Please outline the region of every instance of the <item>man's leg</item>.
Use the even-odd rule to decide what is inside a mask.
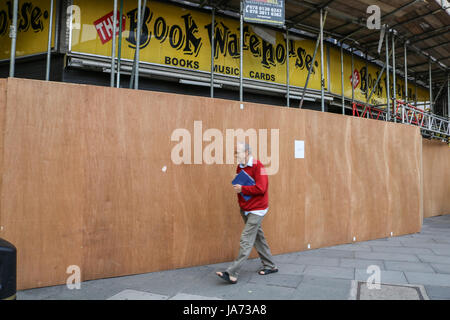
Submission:
[[[260,257],[262,263],[265,268],[276,268],[276,265],[271,254],[266,238],[265,239],[264,233],[262,229],[262,224],[261,224],[258,230],[257,236],[256,237],[254,246],[258,253]],[[240,212],[245,224],[247,221],[247,216],[245,215],[243,210],[241,208]]]
[[[226,270],[230,276],[237,278],[239,274],[239,270],[250,254],[255,242],[256,237],[263,217],[253,214],[248,214],[243,232],[242,231],[240,242],[240,249],[238,257]]]
[[[254,245],[260,257],[262,263],[265,268],[273,269],[277,267],[273,259],[273,257],[271,253],[261,225],[260,225],[255,241]]]

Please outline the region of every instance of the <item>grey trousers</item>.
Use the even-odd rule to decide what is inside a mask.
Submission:
[[[265,268],[276,268],[275,264],[261,226],[261,223],[264,217],[249,213],[247,217],[241,209],[241,215],[245,223],[245,226],[241,235],[240,242],[240,250],[237,258],[226,270],[230,275],[237,278],[239,274],[239,271],[250,254],[253,247],[254,246],[258,253],[262,263]]]

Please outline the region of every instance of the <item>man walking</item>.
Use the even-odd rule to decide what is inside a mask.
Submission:
[[[262,275],[273,273],[278,271],[275,264],[261,226],[262,219],[268,211],[268,178],[263,165],[260,161],[253,158],[250,147],[247,143],[238,142],[235,153],[238,163],[236,174],[243,170],[256,182],[252,186],[232,185],[237,194],[241,215],[245,223],[244,229],[241,235],[240,244],[240,249],[238,257],[224,272],[215,272],[221,278],[230,283],[237,283],[239,271],[243,264],[250,254],[254,245],[260,257],[263,267],[258,273]],[[247,201],[243,196],[252,196]]]

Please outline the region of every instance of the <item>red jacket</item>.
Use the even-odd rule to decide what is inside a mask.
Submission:
[[[242,186],[242,193],[245,195],[250,195],[251,197],[247,202],[239,192],[237,195],[239,204],[242,210],[247,211],[260,210],[264,210],[268,208],[268,177],[266,173],[264,165],[258,160],[253,159],[253,166],[248,166],[241,168],[238,164],[236,174],[243,170],[252,177],[255,181],[255,185],[251,186]]]

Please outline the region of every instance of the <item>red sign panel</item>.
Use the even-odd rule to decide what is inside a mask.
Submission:
[[[103,45],[112,39],[113,29],[113,11],[110,12],[110,13],[95,21],[94,25]],[[119,33],[119,19],[120,13],[118,10],[117,14],[116,27],[116,35],[120,34]],[[124,29],[126,21],[126,19],[125,15],[122,15],[122,28]]]
[[[353,88],[356,89],[360,82],[360,75],[357,69],[354,69],[353,74]],[[350,83],[352,83],[352,76],[350,76],[349,79],[350,79]]]

